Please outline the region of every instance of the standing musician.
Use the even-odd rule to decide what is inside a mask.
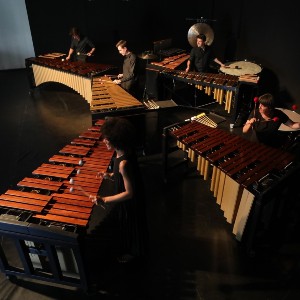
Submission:
[[[119,52],[124,58],[122,72],[123,70],[122,74],[118,74],[117,78],[113,82],[116,84],[120,84],[122,88],[134,96],[136,94],[137,88],[138,76],[137,72],[138,68],[137,63],[137,58],[135,54],[128,49],[127,45],[127,41],[123,40],[120,40],[116,45],[117,48]]]
[[[114,191],[113,195],[105,197],[98,195],[91,200],[96,204],[103,204],[115,203],[116,217],[117,215],[121,235],[120,239],[121,243],[120,248],[121,253],[117,260],[121,263],[126,263],[130,261],[134,258],[145,258],[147,253],[148,239],[148,233],[146,217],[145,198],[144,186],[136,155],[136,131],[132,124],[127,119],[118,117],[111,117],[106,119],[105,123],[101,127],[101,132],[103,140],[109,150],[113,148],[116,152],[116,157],[114,162],[113,173],[104,173],[100,175],[105,179],[110,179],[114,181]]]
[[[250,114],[248,119],[243,127],[243,133],[247,133],[252,129],[255,131],[257,140],[265,145],[274,147],[278,148],[283,147],[286,141],[286,137],[280,135],[279,130],[280,125],[283,124],[293,129],[300,129],[300,122],[295,122],[290,119],[285,113],[280,110],[275,108],[274,99],[272,95],[267,93],[258,98],[259,107],[254,109]]]
[[[196,41],[197,47],[193,47],[190,53],[190,57],[187,62],[187,67],[185,71],[187,72],[191,71],[204,72],[209,72],[210,70],[210,65],[213,61],[214,62],[218,64],[222,67],[226,67],[225,66],[218,58],[217,59],[211,47],[205,44],[206,40],[206,36],[204,34],[200,34],[196,37]]]
[[[65,60],[70,60],[73,54],[74,61],[79,61],[86,62],[87,58],[88,57],[92,56],[92,55],[95,51],[95,46],[91,40],[86,36],[82,35],[80,31],[77,27],[72,27],[69,34],[71,37],[71,44],[68,55]]]

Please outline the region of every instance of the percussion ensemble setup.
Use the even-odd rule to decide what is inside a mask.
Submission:
[[[8,276],[22,276],[79,287],[85,290],[87,289],[87,281],[82,257],[81,244],[87,230],[94,205],[91,200],[101,188],[103,177],[98,175],[109,170],[114,152],[106,147],[101,138],[100,130],[103,120],[97,120],[93,126],[73,140],[45,163],[33,170],[31,175],[21,180],[16,187],[8,190],[0,196],[0,233],[2,237],[14,244],[20,265],[11,265],[4,243],[0,245],[0,269]]]
[[[106,147],[101,138],[100,130],[104,120],[96,120],[92,127],[81,134],[26,177],[0,196],[0,235],[14,244],[19,261],[19,265],[11,265],[4,243],[0,243],[0,270],[8,276],[21,276],[74,286],[86,290],[88,286],[81,249],[83,240],[86,235],[94,205],[91,200],[99,191],[103,179],[100,174],[110,169],[114,152]],[[169,167],[168,160],[170,142],[175,141],[177,150],[183,151],[190,163],[194,165],[204,180],[209,182],[210,190],[237,240],[242,242],[248,227],[247,238],[251,246],[262,206],[269,192],[275,190],[297,169],[294,154],[252,142],[232,133],[219,128],[211,114],[200,113],[187,120],[163,128],[162,141],[162,151],[164,174],[166,180]],[[25,62],[31,90],[47,82],[56,82],[70,87],[84,98],[89,104],[91,113],[127,112],[157,109],[161,108],[155,101],[144,98],[149,89],[145,87],[142,103],[112,81],[118,76],[113,73],[117,67],[107,64],[65,61],[63,53],[50,53],[31,58],[26,58]],[[150,51],[145,51],[138,57],[147,61],[146,72],[190,85],[212,97],[216,104],[224,105],[224,110],[235,119],[238,112],[239,91],[242,84],[257,86],[262,68],[253,62],[241,61],[226,63],[226,67],[221,67],[219,73],[185,72],[179,68],[190,58],[188,53],[180,53],[158,60],[158,55]],[[208,24],[200,22],[192,26],[188,32],[188,41],[192,47],[196,47],[196,37],[201,33],[206,35],[208,45],[213,44],[214,32]],[[104,218],[109,212],[109,207],[102,206]],[[250,213],[254,210],[254,218]]]
[[[232,118],[233,122],[236,119],[238,112],[239,90],[241,85],[256,85],[259,80],[259,76],[258,76],[262,69],[260,66],[252,62],[246,61],[241,61],[226,63],[225,66],[220,68],[219,73],[210,73],[188,72],[184,70],[180,70],[183,63],[187,61],[190,54],[182,53],[180,54],[165,58],[161,61],[152,61],[146,68],[147,72],[152,73],[156,72],[163,77],[170,78],[176,81],[180,81],[195,86],[196,89],[203,91],[206,95],[211,96],[215,101],[221,105],[224,105],[224,109],[228,114],[229,118],[231,113],[233,114]],[[200,22],[193,25],[190,28],[187,36],[189,44],[193,47],[197,46],[196,41],[198,34],[205,34],[206,38],[206,44],[210,46],[213,42],[214,38],[214,33],[210,25],[203,23],[201,19]],[[147,88],[146,90],[152,90]]]

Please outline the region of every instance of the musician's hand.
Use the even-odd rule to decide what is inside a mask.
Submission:
[[[119,79],[123,78],[123,74],[118,74],[117,77]]]
[[[66,60],[69,60],[70,58],[70,56],[68,56],[67,55]]]
[[[251,126],[256,122],[256,118],[252,118],[246,121],[246,125],[251,125]]]
[[[98,203],[98,201],[97,196],[93,195],[90,195],[89,197],[92,202],[93,203],[97,205]]]
[[[98,195],[95,196],[91,195],[90,194],[90,198],[92,202],[93,203],[97,205],[100,204],[101,206],[101,202],[103,204],[105,204],[105,199],[102,197]]]
[[[121,83],[121,80],[119,79],[116,79],[112,81],[114,82],[112,83],[119,84]]]
[[[113,173],[102,172],[98,172],[97,175],[97,177],[102,177],[100,178],[111,180],[113,181]]]
[[[189,72],[189,68],[187,67],[185,71],[185,72]]]
[[[107,179],[109,177],[108,173],[104,172],[98,172],[97,175],[97,177],[102,177],[100,178]]]

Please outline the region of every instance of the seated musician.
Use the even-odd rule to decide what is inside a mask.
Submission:
[[[280,110],[275,108],[274,99],[272,95],[267,93],[258,98],[259,107],[254,109],[250,114],[248,119],[243,127],[243,133],[247,133],[253,130],[255,131],[257,140],[265,145],[274,147],[279,148],[283,148],[287,138],[286,136],[280,134],[279,129],[280,125],[283,124],[293,129],[300,129],[300,123],[292,121],[285,113]]]
[[[73,55],[74,62],[75,61],[79,61],[86,62],[87,58],[88,57],[92,56],[92,55],[95,51],[95,46],[91,40],[86,36],[83,35],[77,27],[72,27],[69,34],[70,34],[71,38],[71,44],[68,55],[65,60],[70,60]]]
[[[126,91],[134,96],[136,96],[137,92],[138,78],[138,63],[136,55],[131,51],[129,49],[127,43],[128,42],[124,40],[120,40],[116,45],[117,48],[120,54],[124,57],[122,73],[118,74],[118,78],[113,81],[116,84],[120,84],[122,88],[126,90]]]
[[[206,36],[203,34],[199,34],[196,39],[196,41],[197,47],[192,48],[191,52],[190,53],[190,57],[187,62],[187,67],[185,71],[187,72],[191,71],[204,72],[209,72],[211,71],[210,67],[211,63],[215,62],[216,63],[222,67],[226,67],[215,55],[211,47],[205,44],[206,40]]]

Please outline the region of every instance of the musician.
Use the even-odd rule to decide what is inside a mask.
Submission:
[[[123,65],[122,70],[123,71],[120,75],[119,73],[117,77],[118,78],[113,81],[116,85],[117,84],[121,85],[121,87],[134,96],[136,96],[135,95],[137,91],[138,73],[137,58],[135,54],[131,51],[129,49],[127,45],[127,41],[123,40],[120,40],[116,45],[116,47],[121,55],[124,57]]]
[[[92,56],[92,55],[95,51],[95,46],[91,40],[86,36],[83,35],[77,27],[72,27],[69,34],[71,37],[71,44],[68,55],[65,60],[70,60],[73,55],[74,62],[75,61],[79,61],[86,62],[87,58],[88,57]]]
[[[274,99],[272,95],[267,93],[258,97],[258,102],[259,106],[257,110],[255,106],[255,108],[250,114],[248,119],[243,127],[243,133],[247,133],[251,130],[255,131],[257,140],[265,145],[274,147],[278,148],[283,147],[286,140],[286,136],[280,134],[278,130],[281,124],[284,124],[289,127],[293,129],[300,129],[300,123],[292,121],[285,113],[280,110],[275,108]]]
[[[91,200],[97,204],[105,203],[103,204],[115,203],[120,227],[121,237],[121,256],[117,258],[122,264],[130,261],[134,258],[140,258],[146,256],[147,244],[147,226],[145,208],[144,188],[140,171],[135,153],[135,147],[136,141],[135,130],[133,126],[127,119],[118,117],[109,117],[101,127],[101,131],[104,142],[108,149],[115,149],[116,156],[112,173],[102,173],[103,179],[110,179],[114,181],[114,195],[103,197],[99,195]]]
[[[199,34],[196,38],[196,42],[197,46],[193,48],[192,49],[190,53],[190,57],[187,62],[187,67],[185,71],[187,72],[191,71],[204,72],[210,72],[210,65],[213,61],[214,62],[220,65],[220,67],[225,67],[225,66],[215,55],[211,47],[205,44],[206,40],[206,36],[203,34]]]

